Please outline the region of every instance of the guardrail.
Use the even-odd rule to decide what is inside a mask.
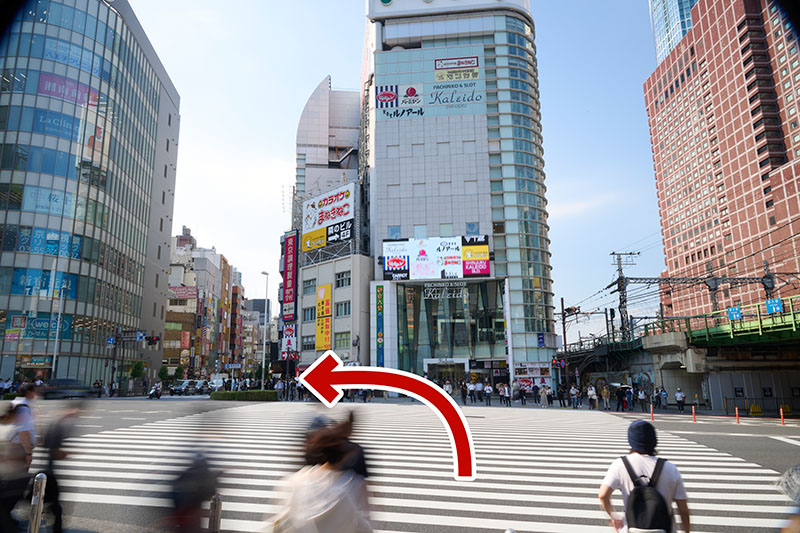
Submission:
[[[782,407],[785,416],[790,416],[794,413],[800,413],[800,398],[796,397],[759,397],[755,398],[739,397],[724,397],[724,404],[726,415],[732,415],[738,407],[740,415],[758,416],[767,414],[778,415]]]

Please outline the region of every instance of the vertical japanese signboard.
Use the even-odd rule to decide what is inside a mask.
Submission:
[[[384,286],[379,284],[376,288],[376,349],[377,353],[376,358],[376,366],[380,367],[384,367]]]
[[[296,293],[296,269],[297,247],[297,231],[291,231],[286,234],[284,240],[284,268],[283,277],[284,281],[283,286],[283,321],[293,321],[296,317],[295,309]]]
[[[315,348],[320,351],[331,349],[331,296],[332,284],[325,284],[317,287],[316,316],[316,329]]]

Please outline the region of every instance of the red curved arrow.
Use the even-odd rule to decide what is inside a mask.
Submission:
[[[474,480],[476,475],[476,461],[471,432],[462,411],[451,397],[440,388],[426,379],[411,373],[395,369],[372,367],[344,367],[342,362],[335,352],[328,350],[300,375],[298,380],[324,404],[328,407],[332,407],[343,397],[343,388],[358,388],[388,390],[408,395],[428,405],[441,419],[448,433],[454,457],[454,479],[459,480]]]

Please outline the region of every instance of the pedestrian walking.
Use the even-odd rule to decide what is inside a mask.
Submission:
[[[612,463],[601,484],[598,496],[602,508],[611,518],[612,526],[618,531],[627,527],[640,530],[670,532],[676,530],[674,516],[672,512],[672,501],[677,505],[683,530],[690,532],[690,516],[685,488],[680,472],[674,464],[661,458],[656,458],[657,435],[654,426],[645,420],[637,420],[630,425],[628,431],[628,441],[631,449],[629,454],[616,460]],[[616,512],[611,500],[611,495],[616,489],[621,491],[625,514]]]
[[[522,386],[521,386],[519,390],[519,395],[520,401],[522,406],[525,406],[527,402],[527,391],[526,387]]]
[[[548,407],[552,407],[554,402],[554,394],[552,388],[549,386],[547,386],[547,390],[546,394],[547,402]]]
[[[483,382],[479,381],[478,382],[475,386],[475,391],[477,395],[478,399],[478,402],[482,402],[483,400],[484,385]]]
[[[658,387],[656,387],[651,397],[651,402],[653,406],[654,409],[658,409],[660,407],[661,401],[660,391]]]
[[[617,402],[616,409],[617,412],[624,411],[625,405],[626,391],[621,386],[617,388],[616,393]]]
[[[470,399],[471,403],[475,403],[476,401],[476,386],[471,380],[467,386],[469,399]]]
[[[279,401],[284,399],[283,394],[284,387],[284,383],[283,380],[280,380],[276,383],[275,388],[276,392],[277,390],[277,396],[279,400]]]
[[[24,449],[26,453],[26,461],[25,465],[26,469],[30,466],[34,449],[37,441],[36,426],[36,422],[33,409],[33,403],[36,397],[36,388],[34,383],[27,383],[20,386],[18,392],[19,396],[12,401],[11,405],[17,409],[17,432],[10,442],[21,445]]]
[[[608,385],[604,385],[601,394],[603,402],[603,409],[606,410],[610,410],[610,391]]]
[[[631,386],[626,392],[626,409],[633,410],[633,390]]]
[[[647,401],[647,397],[646,393],[642,387],[639,387],[639,392],[638,390],[637,397],[639,402],[643,413],[646,412]]]
[[[685,395],[682,391],[681,388],[677,388],[675,395],[676,403],[678,408],[678,412],[683,413],[684,411]]]
[[[469,392],[468,386],[467,385],[465,381],[462,381],[460,387],[461,395],[463,404],[466,405]]]
[[[0,531],[18,532],[18,524],[11,514],[18,501],[22,499],[28,484],[28,453],[21,443],[12,441],[20,430],[20,412],[24,407],[9,405],[0,419]]]
[[[72,427],[72,420],[78,416],[81,408],[81,404],[76,404],[63,413],[62,417],[51,424],[45,436],[44,446],[48,451],[48,461],[45,473],[47,477],[44,496],[45,505],[49,506],[51,514],[56,518],[52,529],[52,533],[63,533],[63,512],[60,502],[60,490],[56,470],[57,462],[67,458],[68,453],[64,448],[65,441],[68,437]]]
[[[491,384],[487,382],[483,389],[483,395],[485,399],[485,404],[488,406],[492,405],[491,404],[491,399],[493,391]]]

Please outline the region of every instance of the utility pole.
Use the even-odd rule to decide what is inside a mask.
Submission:
[[[54,348],[52,366],[51,375],[51,379],[56,379],[57,361],[59,347],[62,318],[64,294],[67,283],[64,281],[59,291],[59,309],[57,319],[57,324],[55,336]]]
[[[627,307],[627,284],[628,282],[623,273],[623,257],[630,258],[624,263],[626,267],[634,265],[633,258],[641,254],[638,252],[626,252],[618,253],[612,251],[610,255],[615,256],[618,277],[616,282],[619,295],[619,307],[621,326],[621,331],[623,340],[630,340],[630,331]]]
[[[265,289],[266,287],[264,306],[264,318],[263,341],[262,361],[261,378],[261,390],[265,390],[265,374],[266,354],[267,338],[268,310],[268,285],[269,275],[267,271],[262,271],[262,274],[266,276]]]
[[[567,349],[566,328],[566,317],[564,299],[562,296],[560,300],[561,306],[562,332],[563,334],[563,349],[565,353]]]

